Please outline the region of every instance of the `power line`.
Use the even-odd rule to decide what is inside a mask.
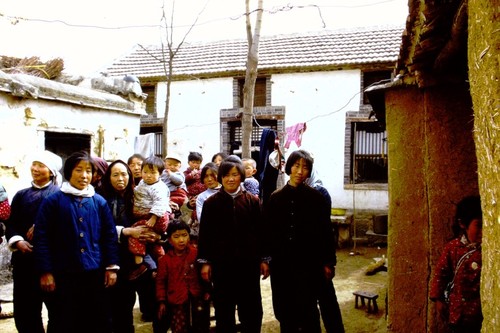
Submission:
[[[15,25],[21,22],[34,22],[52,24],[61,24],[70,27],[91,29],[112,30],[138,29],[153,28],[165,28],[165,26],[158,24],[135,25],[105,26],[86,24],[81,24],[71,23],[61,19],[48,19],[13,16],[0,13],[0,18],[5,18]],[[375,2],[366,4],[332,5],[322,5],[320,6],[315,4],[299,5],[294,5],[288,4],[281,6],[274,7],[271,9],[264,9],[268,14],[273,15],[284,12],[288,12],[294,10],[300,10],[310,8],[316,9],[325,27],[325,25],[321,10],[324,8],[359,8],[375,6],[381,4],[394,2],[399,0],[380,0]],[[238,20],[246,16],[246,12],[235,16],[229,16],[216,18],[197,23],[195,26],[202,26],[225,20]],[[193,25],[187,24],[185,25],[175,25],[168,28],[183,28],[190,27]]]

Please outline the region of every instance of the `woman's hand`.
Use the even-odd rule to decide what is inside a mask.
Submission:
[[[155,232],[146,226],[135,226],[137,227],[132,227],[124,228],[122,232],[127,237],[131,237],[137,239],[142,242],[150,242],[150,243],[158,241],[161,237]]]
[[[334,278],[335,276],[335,266],[331,266],[325,265],[324,268],[325,279],[330,280]]]
[[[24,254],[33,252],[33,247],[31,243],[25,240],[20,240],[15,243],[15,246],[20,252]]]
[[[169,205],[172,211],[178,211],[180,208],[178,204],[172,201],[171,202],[170,200]]]
[[[201,270],[201,276],[203,280],[207,282],[211,282],[211,265],[209,264],[203,264]]]
[[[196,208],[196,204],[197,196],[193,196],[193,197],[189,199],[188,204],[188,208],[194,209]]]
[[[32,225],[27,232],[26,236],[27,240],[31,242],[33,240],[34,232],[34,225]]]
[[[116,284],[117,278],[117,274],[115,270],[106,270],[105,273],[105,287],[107,288],[111,287]]]
[[[160,320],[164,317],[165,317],[167,313],[167,308],[166,306],[163,302],[159,304],[158,311],[158,319]]]
[[[265,262],[261,262],[260,267],[261,274],[262,276],[262,280],[264,280],[268,278],[270,274],[269,268],[269,264]]]
[[[52,292],[54,291],[56,287],[55,280],[52,274],[53,273],[45,273],[41,275],[40,280],[40,284],[42,291],[47,292]]]

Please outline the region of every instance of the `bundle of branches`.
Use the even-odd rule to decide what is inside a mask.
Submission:
[[[42,62],[39,57],[19,58],[4,56],[2,56],[0,62],[0,66],[3,71],[10,73],[22,73],[44,78],[48,79],[52,79],[56,78],[60,75],[64,68],[64,62],[62,58],[57,58],[50,60],[46,62]]]

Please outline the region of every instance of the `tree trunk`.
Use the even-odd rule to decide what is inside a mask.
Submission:
[[[170,21],[167,19],[165,9],[163,6],[163,14],[162,19],[165,23],[165,33],[167,50],[165,50],[165,46],[163,45],[162,59],[166,80],[167,88],[165,104],[165,112],[163,122],[162,150],[162,154],[165,159],[168,153],[168,123],[170,107],[171,85],[173,73],[173,61],[178,51],[179,51],[187,37],[196,24],[201,14],[205,10],[208,0],[200,10],[193,23],[189,28],[178,45],[175,48],[173,41],[174,37],[173,28],[174,24],[175,0],[170,1],[171,6]],[[165,55],[168,51],[168,57]]]
[[[162,147],[162,152],[163,158],[166,158],[168,154],[168,122],[170,102],[171,88],[171,75],[173,66],[172,65],[173,55],[169,60],[169,67],[167,76],[167,80],[166,85],[167,83],[165,106],[165,112],[163,122],[163,126]]]
[[[247,67],[246,70],[245,81],[243,89],[243,105],[242,128],[242,158],[251,158],[251,140],[253,117],[254,94],[257,75],[258,59],[258,52],[263,9],[263,0],[258,0],[258,5],[255,29],[252,37],[252,30],[250,20],[250,9],[249,0],[246,0],[246,25],[248,45]]]
[[[483,213],[482,266],[480,291],[483,316],[482,332],[498,332],[500,320],[500,247],[498,241],[500,237],[500,226],[499,222],[500,208],[498,201],[500,197],[500,124],[499,111],[500,87],[498,83],[500,63],[498,48],[500,41],[498,18],[498,4],[487,0],[468,1],[469,28],[468,33],[468,48],[469,76],[474,113],[474,131],[478,164],[478,175]]]

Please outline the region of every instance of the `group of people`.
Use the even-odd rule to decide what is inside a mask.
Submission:
[[[12,254],[14,289],[14,318],[18,332],[45,332],[41,314],[43,304],[48,308],[48,332],[134,332],[133,308],[138,294],[143,319],[152,321],[153,332],[209,332],[211,303],[215,308],[216,332],[236,332],[238,319],[240,332],[260,332],[263,318],[260,279],[271,278],[273,308],[282,332],[321,332],[320,317],[327,332],[345,332],[332,280],[335,275],[336,259],[334,235],[330,220],[331,197],[313,173],[313,157],[307,151],[298,150],[291,153],[284,166],[289,179],[285,186],[276,190],[265,203],[259,196],[259,183],[253,176],[257,169],[255,161],[219,153],[201,168],[202,156],[198,153],[189,153],[187,170],[180,172],[181,160],[173,155],[164,159],[133,154],[127,161],[116,160],[109,164],[82,151],[69,156],[63,165],[60,157],[46,150],[33,157],[31,166],[32,185],[14,194],[6,222],[6,238]],[[470,278],[479,281],[481,216],[477,211],[477,198],[463,204],[459,222],[461,235],[443,254],[432,290],[432,299],[441,303],[446,282],[454,275],[455,288],[450,292],[450,321],[457,328],[465,317],[456,307],[463,291],[476,295],[479,290],[465,288]],[[191,212],[188,221],[180,218],[183,206]],[[467,259],[458,258],[467,253]]]

